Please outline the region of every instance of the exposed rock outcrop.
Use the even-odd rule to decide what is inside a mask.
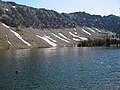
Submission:
[[[81,41],[83,41],[91,39],[91,40],[98,39],[103,39],[107,36],[112,36],[113,34],[111,31],[119,32],[120,26],[120,17],[114,16],[115,15],[105,16],[104,17],[97,15],[91,15],[84,12],[68,13],[70,14],[63,13],[59,13],[55,11],[52,10],[40,9],[35,8],[17,4],[13,2],[6,2],[0,1],[0,49],[5,48],[5,49],[10,48],[23,48],[42,47],[54,47],[71,46],[75,46]]]

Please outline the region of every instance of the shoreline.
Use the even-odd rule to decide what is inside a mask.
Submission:
[[[70,46],[72,47],[69,46],[67,47],[38,47],[26,48],[10,48],[6,49],[4,48],[0,49],[0,51],[5,50],[18,50],[31,49],[44,49],[49,48],[47,49],[52,48],[119,48],[120,46],[88,46],[78,47],[74,47]]]

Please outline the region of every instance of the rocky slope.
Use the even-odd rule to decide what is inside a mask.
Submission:
[[[110,35],[109,36],[113,35],[113,33],[108,31],[100,30],[96,28],[82,27],[71,28],[67,29],[68,28],[62,29],[42,29],[28,28],[24,28],[19,31],[16,30],[16,28],[11,27],[4,24],[5,23],[0,23],[0,46],[1,50],[3,48],[25,48],[42,47],[57,47],[76,46],[78,45],[80,41],[85,41],[91,39],[91,40],[96,39],[102,39],[106,38],[106,35]]]
[[[0,47],[1,49],[6,48],[24,48],[43,47],[53,47],[72,46],[77,46],[77,44],[81,41],[92,39],[103,39],[107,37],[105,36],[112,36],[113,34],[111,31],[119,32],[120,23],[120,17],[119,17],[112,15],[104,17],[93,15],[88,14],[84,12],[80,12],[72,13],[68,14],[64,13],[61,14],[56,12],[52,10],[40,9],[30,7],[23,5],[19,5],[13,2],[6,2],[0,1]]]
[[[70,14],[64,13],[59,13],[55,11],[51,10],[41,9],[34,8],[23,5],[20,5],[13,2],[4,2],[0,1],[0,21],[4,23],[9,26],[16,27],[30,27],[42,29],[47,28],[74,28],[76,26],[82,26],[95,27],[99,29],[103,29],[112,31],[116,32],[120,32],[120,17],[114,15],[104,16],[103,17],[99,15],[91,15],[84,12],[68,13]]]

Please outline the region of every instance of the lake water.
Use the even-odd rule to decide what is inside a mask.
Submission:
[[[93,48],[87,47],[79,48],[54,48],[34,49],[30,49],[10,50],[6,50],[0,51],[0,90],[120,90],[120,49],[118,48],[101,48],[97,47]],[[15,72],[18,71],[18,73]]]

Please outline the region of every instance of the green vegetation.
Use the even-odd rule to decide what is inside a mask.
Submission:
[[[120,39],[113,39],[108,38],[104,39],[99,39],[95,40],[81,41],[78,45],[78,47],[86,47],[99,46],[105,46],[109,47],[112,46],[110,47],[116,46],[120,46]]]

